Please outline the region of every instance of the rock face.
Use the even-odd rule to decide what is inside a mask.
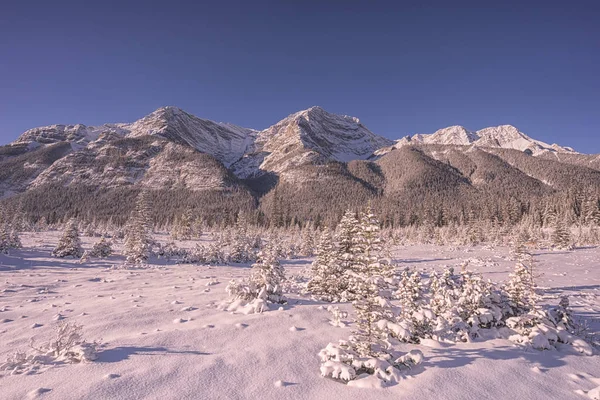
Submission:
[[[151,135],[157,135],[179,144],[187,145],[199,151],[213,156],[227,167],[238,160],[245,154],[255,138],[255,131],[229,124],[215,122],[198,118],[175,107],[163,107],[130,125],[126,125],[127,136],[136,137]]]
[[[241,160],[232,167],[234,173],[241,178],[255,177],[267,172],[281,173],[294,167],[307,164],[331,161],[347,162],[353,160],[360,160],[369,158],[377,149],[391,145],[392,141],[372,133],[355,117],[341,116],[329,113],[319,107],[313,107],[291,115],[274,125],[258,133],[251,149]]]

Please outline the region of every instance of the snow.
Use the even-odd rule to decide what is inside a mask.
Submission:
[[[16,351],[28,351],[30,337],[41,343],[50,337],[58,315],[82,325],[85,340],[99,342],[98,359],[93,362],[47,366],[29,375],[12,375],[0,370],[1,399],[43,398],[49,399],[120,398],[171,399],[200,398],[264,399],[301,398],[313,399],[330,398],[359,399],[401,398],[422,399],[437,398],[443,393],[443,399],[488,398],[567,399],[598,398],[600,390],[600,357],[584,342],[574,337],[556,350],[539,351],[520,347],[499,335],[457,344],[429,341],[419,345],[398,345],[406,352],[417,348],[423,353],[423,363],[400,373],[398,381],[385,383],[372,375],[362,376],[346,385],[321,376],[317,353],[329,343],[346,338],[353,324],[343,329],[330,325],[331,313],[326,310],[328,303],[319,302],[301,294],[288,294],[289,303],[258,314],[233,314],[217,307],[226,300],[225,283],[249,277],[249,265],[172,265],[163,260],[145,269],[131,270],[111,267],[122,264],[123,258],[117,255],[80,264],[74,260],[49,257],[61,234],[56,232],[22,234],[24,249],[0,256],[0,330],[0,363]],[[536,257],[545,302],[556,303],[562,295],[569,294],[575,314],[588,319],[597,331],[600,309],[600,249],[586,248],[568,252],[537,252]],[[507,248],[475,248],[466,253],[465,249],[423,245],[394,248],[393,258],[402,265],[424,271],[440,270],[446,265],[458,266],[467,259],[496,261],[473,263],[469,266],[495,281],[506,279],[514,266]],[[313,259],[298,259],[291,262],[281,261],[289,275],[301,275]],[[339,374],[340,379],[349,378],[345,363],[323,364]],[[98,239],[82,237],[83,249],[89,249]],[[353,314],[350,303],[335,303],[340,310]],[[120,255],[121,247],[118,243],[114,251]],[[213,283],[206,293],[207,283]]]

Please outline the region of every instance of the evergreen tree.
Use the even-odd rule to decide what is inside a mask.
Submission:
[[[530,269],[522,262],[517,262],[514,269],[513,273],[510,274],[510,279],[505,288],[512,307],[516,315],[522,314],[524,312],[532,310],[535,305],[536,299],[534,281],[533,275]]]
[[[103,236],[98,242],[94,244],[92,249],[89,255],[93,257],[105,258],[110,256],[112,253],[112,249],[111,242]]]
[[[343,289],[340,284],[342,272],[335,261],[335,250],[333,244],[330,230],[325,228],[320,238],[317,248],[317,256],[311,267],[311,278],[307,285],[308,291],[319,298],[328,301],[339,301]]]
[[[315,246],[314,241],[313,232],[308,223],[302,231],[302,242],[300,250],[300,254],[305,257],[312,257],[314,254],[314,248]]]
[[[174,225],[172,235],[174,239],[183,240],[191,240],[193,233],[193,214],[191,209],[187,209],[179,218]]]
[[[58,243],[57,247],[53,250],[52,255],[56,257],[64,257],[71,256],[75,258],[79,258],[82,256],[83,252],[79,235],[78,225],[75,219],[71,219],[68,223],[64,232]]]
[[[280,264],[275,252],[272,248],[267,247],[257,255],[257,261],[252,266],[250,277],[251,282],[255,288],[259,297],[261,292],[265,293],[267,301],[274,303],[280,303],[284,302],[282,284],[285,279],[284,268]]]
[[[385,278],[391,276],[392,271],[390,266],[386,264],[380,255],[382,250],[379,223],[369,204],[365,212],[361,213],[359,226],[353,239],[353,245],[351,251],[353,255],[353,263],[350,270],[346,271],[349,278],[349,285],[348,292],[353,300],[353,304],[356,314],[356,329],[351,338],[354,349],[362,356],[375,356],[382,340],[387,338],[388,334],[385,322],[393,320],[393,314],[389,302],[381,296],[382,290],[386,289]]]
[[[553,230],[551,237],[552,244],[556,249],[571,250],[573,247],[571,234],[570,230],[565,223],[564,220],[557,217],[555,220]]]
[[[149,232],[151,228],[150,223],[151,219],[149,213],[150,207],[148,203],[148,192],[142,191],[138,196],[135,207],[130,216],[126,229],[124,248],[124,253],[128,263],[141,264],[145,263],[149,257],[151,242]]]

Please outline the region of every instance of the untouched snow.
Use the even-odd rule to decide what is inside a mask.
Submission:
[[[425,353],[425,362],[404,374],[404,379],[396,385],[380,390],[370,378],[348,386],[320,377],[317,353],[330,342],[347,338],[353,326],[332,327],[328,305],[298,294],[288,295],[289,303],[262,314],[246,315],[228,313],[217,307],[227,298],[225,287],[229,280],[244,277],[249,273],[249,266],[244,264],[215,266],[174,265],[160,261],[151,269],[121,270],[108,268],[123,261],[119,256],[80,264],[74,260],[48,257],[58,238],[58,233],[23,234],[25,248],[10,255],[0,255],[0,362],[16,350],[27,351],[30,338],[49,340],[56,318],[83,324],[86,340],[103,342],[97,362],[54,366],[32,375],[10,375],[0,371],[1,399],[36,397],[51,399],[109,398],[114,399],[324,399],[329,398],[362,399],[400,398],[421,399],[439,398],[450,399],[513,398],[532,399],[584,399],[600,385],[600,358],[583,356],[570,348],[542,352],[520,348],[506,340],[496,339],[453,345],[429,342],[417,347]],[[596,247],[569,252],[543,252],[537,255],[540,286],[544,286],[544,301],[556,303],[561,295],[569,294],[576,315],[587,318],[597,330],[600,311],[600,252]],[[395,249],[394,258],[402,265],[428,271],[470,260],[469,267],[496,281],[506,278],[513,265],[507,256],[507,249],[451,249],[446,247],[414,246]],[[287,276],[302,275],[311,259],[283,260]],[[337,304],[350,314],[345,322],[353,318],[350,304]],[[84,238],[84,247],[89,248],[97,239]],[[191,247],[194,241],[179,243]],[[416,347],[407,344],[406,351]]]

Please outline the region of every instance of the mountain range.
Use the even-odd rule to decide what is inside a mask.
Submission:
[[[281,214],[278,218],[323,218],[344,208],[376,199],[394,215],[407,210],[392,211],[398,207],[413,204],[415,195],[443,204],[455,196],[470,201],[493,194],[502,198],[516,198],[523,203],[576,189],[600,187],[600,155],[581,154],[568,147],[545,143],[531,138],[510,124],[473,131],[455,125],[430,134],[418,134],[393,141],[373,133],[355,117],[336,115],[315,106],[295,113],[261,131],[195,117],[176,107],[163,107],[132,123],[105,124],[100,126],[70,125],[52,125],[28,130],[12,143],[0,147],[0,197],[6,202],[20,202],[36,219],[53,213],[59,218],[64,215],[97,213],[115,218],[115,210],[128,208],[109,204],[119,200],[128,203],[138,190],[147,189],[157,192],[157,202],[176,214],[180,207],[201,207],[209,213],[231,214],[241,210],[255,210],[266,218]]]

